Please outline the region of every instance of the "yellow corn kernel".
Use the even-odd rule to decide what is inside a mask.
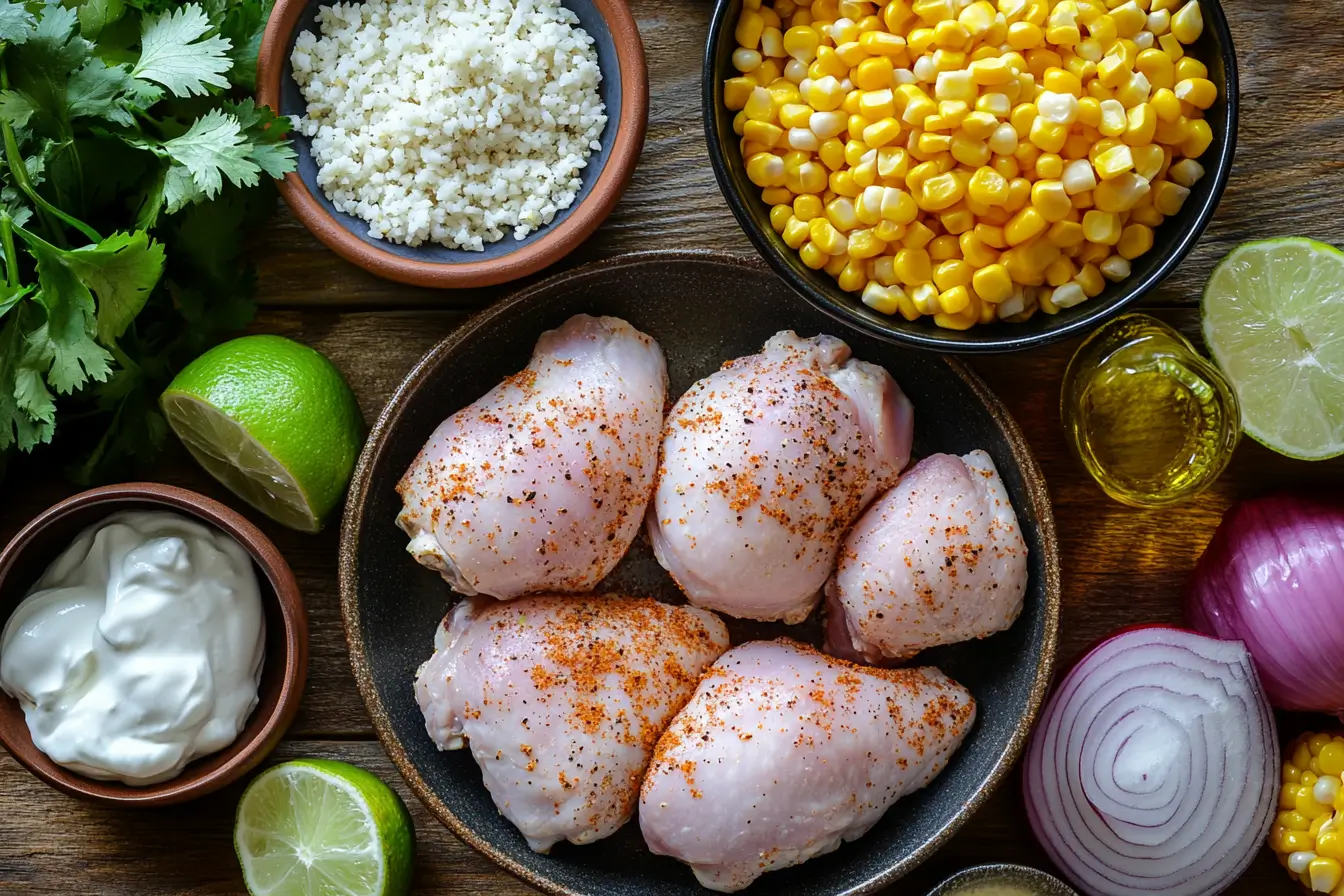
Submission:
[[[1145,75],[1135,72],[1127,77],[1123,83],[1115,90],[1115,99],[1128,109],[1148,101],[1152,88]]]
[[[1279,794],[1278,807],[1281,809],[1295,809],[1299,785],[1295,784],[1283,784],[1280,789]],[[1310,756],[1308,751],[1307,758],[1309,764]]]
[[[882,220],[881,207],[887,188],[875,185],[868,185],[853,204],[859,221],[866,226],[872,227]]]
[[[974,229],[974,235],[988,247],[998,250],[1009,248],[1003,233],[1002,227],[985,223],[978,223]]]
[[[1136,224],[1142,224],[1149,227],[1155,228],[1161,225],[1166,217],[1150,203],[1137,206],[1129,212],[1127,223]]]
[[[1150,250],[1154,243],[1154,233],[1152,228],[1139,224],[1131,224],[1124,227],[1120,240],[1117,246],[1117,252],[1123,257],[1131,260],[1144,254]]]
[[[1344,834],[1334,828],[1318,833],[1314,846],[1314,850],[1318,855],[1338,860],[1344,859]],[[1306,824],[1306,818],[1294,810],[1286,813],[1280,813],[1280,816],[1289,815],[1301,820]],[[1285,825],[1288,829],[1300,831],[1307,829],[1294,824],[1292,825]]]
[[[772,227],[777,233],[783,233],[792,216],[792,208],[788,205],[776,205],[770,209],[769,219]]]
[[[1059,179],[1062,175],[1064,168],[1063,158],[1054,153],[1045,153],[1038,157],[1035,164],[1035,173],[1038,178],[1049,179]]]
[[[924,182],[933,177],[943,173],[937,162],[933,161],[926,161],[915,166],[908,171],[904,179],[907,187],[912,195],[921,193]]]
[[[1037,107],[1032,103],[1023,103],[1013,108],[1009,118],[1009,122],[1020,137],[1026,137],[1030,132],[1032,126],[1038,116]]]
[[[901,116],[901,120],[907,124],[917,127],[921,126],[924,120],[930,116],[936,114],[937,104],[921,91],[918,95],[910,98]]]
[[[886,243],[878,238],[870,227],[853,231],[849,235],[848,253],[851,258],[863,260],[874,257],[886,250]]]
[[[1046,284],[1052,287],[1059,287],[1073,280],[1078,270],[1071,258],[1061,255],[1048,265],[1045,270]]]
[[[1160,122],[1170,124],[1178,121],[1181,116],[1181,105],[1173,90],[1166,88],[1160,88],[1153,95],[1149,103]]]
[[[955,50],[962,49],[970,43],[970,34],[960,23],[954,20],[944,20],[933,26],[933,42],[936,47]]]
[[[976,235],[973,230],[960,235],[958,239],[960,250],[965,261],[974,268],[980,269],[996,263],[999,254],[993,249],[989,247]]]
[[[966,285],[962,284],[947,289],[940,292],[938,302],[940,309],[944,314],[957,315],[968,309],[971,303],[971,297]]]
[[[968,308],[957,314],[951,314],[940,312],[933,315],[934,324],[942,328],[957,330],[967,330],[979,322],[980,316],[977,308],[969,305]]]
[[[1183,80],[1201,78],[1207,79],[1209,74],[1207,67],[1199,60],[1194,57],[1186,55],[1176,61],[1174,71],[1175,80],[1179,82]]]
[[[1073,210],[1071,199],[1064,189],[1062,182],[1058,180],[1041,180],[1032,185],[1031,204],[1048,223],[1063,221]]]
[[[835,46],[835,57],[845,65],[852,68],[865,60],[868,56],[856,39]]]
[[[1117,177],[1134,169],[1134,162],[1131,148],[1127,145],[1121,144],[1110,148],[1099,154],[1094,161],[1094,166],[1097,174],[1102,181]]]
[[[1158,46],[1165,52],[1175,61],[1179,61],[1184,58],[1184,50],[1178,39],[1174,35],[1167,33],[1158,37]]]
[[[1188,159],[1197,159],[1205,153],[1213,142],[1213,136],[1212,129],[1207,121],[1201,119],[1189,122],[1187,129],[1187,136],[1181,147],[1182,154]]]
[[[875,153],[872,158],[867,159],[851,169],[850,173],[855,185],[861,189],[873,186],[878,179]]]
[[[856,184],[851,171],[839,171],[830,173],[828,180],[828,186],[830,191],[842,197],[851,198],[857,197],[862,189]]]
[[[812,242],[807,242],[800,247],[799,252],[800,258],[806,266],[814,270],[822,269],[831,258]]]
[[[841,104],[840,110],[847,115],[855,115],[859,113],[859,105],[864,91],[856,89],[851,89],[846,93],[845,98]]]
[[[926,225],[920,221],[914,221],[908,227],[905,235],[902,240],[902,244],[905,248],[914,249],[922,249],[937,235]]]
[[[1008,223],[1004,228],[1005,238],[1010,246],[1017,246],[1030,241],[1045,231],[1048,225],[1047,220],[1037,208],[1029,206],[1020,210]]]
[[[749,157],[746,162],[746,172],[752,183],[760,187],[770,187],[783,186],[785,177],[784,162],[782,158],[769,152],[759,152]]]
[[[896,276],[901,283],[907,286],[917,286],[930,283],[932,275],[931,260],[926,250],[919,248],[904,247],[896,253],[893,264]]]
[[[947,134],[924,132],[917,137],[916,146],[919,152],[931,157],[949,150],[951,145],[951,137]]]
[[[833,278],[838,278],[842,272],[848,265],[851,262],[846,252],[839,255],[829,256],[823,270]]]
[[[1075,280],[1083,291],[1087,298],[1093,298],[1105,291],[1105,280],[1099,268],[1094,264],[1089,263],[1083,265],[1076,275]]]
[[[972,37],[979,38],[988,33],[995,24],[997,13],[994,5],[984,0],[976,0],[960,11],[957,20],[968,32]]]
[[[1010,23],[1007,33],[1007,43],[1013,50],[1024,51],[1041,46],[1045,40],[1044,32],[1038,24],[1022,21]]]
[[[744,111],[738,110],[733,118],[733,132],[739,136],[743,134],[746,121],[748,120]]]
[[[904,148],[887,146],[877,150],[878,174],[884,178],[903,178],[908,171],[909,157]]]
[[[1025,286],[1039,286],[1044,284],[1044,271],[1034,265],[1025,252],[1019,249],[1009,249],[1001,254],[1000,262],[1015,283]]]
[[[1202,34],[1204,26],[1203,18],[1199,0],[1192,0],[1171,16],[1170,30],[1172,35],[1183,44],[1191,44],[1198,40]]]
[[[792,207],[794,216],[801,221],[808,222],[819,215],[823,213],[823,206],[820,197],[809,193],[795,196]]]
[[[1045,90],[1055,93],[1068,94],[1078,98],[1082,95],[1082,84],[1079,78],[1066,70],[1052,66],[1044,72],[1043,83]]]
[[[1069,131],[1068,125],[1055,123],[1038,116],[1030,127],[1029,138],[1034,145],[1044,152],[1058,153],[1063,147],[1067,139]]]
[[[1112,254],[1111,248],[1107,245],[1091,242],[1087,242],[1076,251],[1073,256],[1076,262],[1082,264],[1096,264],[1103,274],[1109,277],[1108,260]],[[1128,262],[1115,256],[1118,261],[1127,265]],[[1123,276],[1128,276],[1127,270],[1123,275],[1115,279],[1123,279]]]
[[[1009,183],[1009,190],[1007,199],[1003,207],[1010,215],[1015,214],[1026,206],[1030,199],[1031,182],[1023,177],[1013,178]]]
[[[927,211],[942,211],[959,202],[966,195],[966,186],[961,180],[951,173],[937,175],[924,181],[920,190],[919,206]]]
[[[1063,249],[1073,248],[1082,244],[1085,240],[1085,235],[1081,224],[1075,221],[1063,220],[1053,224],[1047,232],[1046,237],[1051,243]]]
[[[847,162],[845,144],[835,138],[822,141],[817,152],[818,157],[826,168],[832,171],[842,168]]]
[[[995,132],[999,125],[997,118],[991,113],[979,111],[973,111],[966,114],[960,124],[962,135],[968,139],[976,141],[985,141]]]
[[[817,111],[824,112],[838,110],[845,98],[846,93],[836,76],[828,74],[820,78],[811,80],[803,92],[804,100]]]
[[[752,49],[757,47],[766,24],[765,20],[759,12],[752,10],[744,10],[739,19],[734,34],[735,41],[742,47]]]
[[[1072,196],[1072,200],[1075,210],[1082,210],[1094,208],[1094,191],[1089,190],[1077,193]]]
[[[890,58],[883,56],[873,56],[858,63],[854,76],[854,83],[860,90],[871,92],[885,89],[889,97],[892,76],[895,69]]]
[[[934,238],[929,242],[927,249],[933,262],[940,263],[950,260],[961,258],[959,240],[954,236],[945,234]]]
[[[895,34],[879,31],[872,31],[859,35],[859,46],[874,57],[886,57],[889,62],[896,59],[905,60],[907,52],[907,44],[904,38]]]
[[[1323,745],[1317,757],[1322,773],[1336,777],[1344,776],[1344,740],[1337,738],[1332,738],[1329,742]]]
[[[1123,57],[1113,54],[1107,54],[1097,65],[1097,73],[1096,80],[1101,86],[1112,90],[1119,87],[1129,78],[1131,71],[1125,64]]]
[[[958,162],[971,168],[977,168],[986,164],[991,160],[992,152],[984,141],[970,139],[959,133],[950,137],[949,146],[952,157]]]
[[[1154,133],[1154,140],[1168,146],[1179,146],[1188,138],[1190,121],[1182,115],[1173,122],[1159,121]]]
[[[782,70],[779,61],[772,59],[767,59],[746,75],[758,85],[769,88],[782,76]]]
[[[940,308],[938,303],[939,293],[932,283],[924,282],[913,287],[909,292],[912,302],[921,313],[930,315],[940,313]]]
[[[965,287],[971,284],[974,271],[968,263],[960,259],[949,259],[938,265],[933,272],[933,281],[940,291],[944,292],[959,287]],[[958,309],[945,309],[950,312],[954,312]]]
[[[772,94],[765,87],[755,86],[744,107],[748,119],[767,122],[771,122],[777,118],[777,112]]]
[[[1179,213],[1190,193],[1190,189],[1166,180],[1159,180],[1152,183],[1153,207],[1164,216],[1171,216]]]
[[[1090,242],[1108,246],[1115,246],[1119,241],[1122,230],[1119,215],[1115,213],[1092,210],[1085,214],[1082,223],[1085,237]]]
[[[843,290],[849,292],[858,292],[863,288],[867,281],[866,267],[863,261],[851,261],[847,263],[836,277],[837,285]]]
[[[977,203],[990,206],[1001,206],[1005,204],[1008,198],[1009,190],[1009,181],[993,169],[986,167],[981,167],[971,176],[967,189],[967,195]]]
[[[839,57],[835,48],[823,44],[817,51],[816,58],[808,68],[809,76],[815,80],[827,76],[843,79],[848,77],[851,67]]]
[[[896,110],[892,90],[887,88],[862,91],[859,102],[859,114],[873,122],[895,116]],[[855,132],[851,128],[851,133]]]
[[[779,107],[779,124],[785,128],[805,128],[809,126],[810,117],[814,111],[811,106],[801,103],[790,103]]]
[[[752,80],[745,77],[736,77],[725,80],[724,85],[724,103],[729,110],[743,110],[758,85]]]
[[[841,195],[826,203],[824,213],[827,221],[840,231],[844,232],[852,230],[860,224],[854,202],[851,198]],[[811,238],[816,241],[816,235]]]
[[[994,57],[971,62],[969,66],[970,75],[975,84],[986,86],[1000,86],[1014,79],[1014,74],[1005,61],[1000,57]]]
[[[796,193],[809,193],[818,194],[825,191],[828,185],[828,175],[823,166],[813,161],[807,161],[798,167],[796,177]],[[790,178],[786,178],[786,185],[792,188],[794,184],[789,183]]]
[[[950,129],[960,128],[971,109],[966,102],[958,100],[944,100],[939,102],[938,118]],[[928,119],[926,119],[926,129],[933,129],[927,126]]]
[[[788,56],[783,43],[783,34],[779,27],[767,25],[763,30],[761,40],[761,52],[764,57],[782,58]]]
[[[770,123],[752,119],[748,119],[743,126],[743,136],[747,139],[770,148],[776,147],[785,132],[779,127]]]
[[[976,221],[975,215],[966,208],[955,208],[941,214],[938,219],[944,230],[949,234],[959,236],[963,233],[971,231],[975,225]]]
[[[812,244],[828,255],[834,257],[844,255],[848,248],[848,240],[846,236],[834,227],[828,217],[818,217],[809,222],[809,233]]]
[[[1114,23],[1119,37],[1124,38],[1131,38],[1142,30],[1147,25],[1147,13],[1135,2],[1130,0],[1110,10],[1109,17]]]
[[[1174,73],[1175,69],[1174,63],[1170,56],[1160,49],[1150,48],[1140,52],[1135,63],[1135,71],[1144,75],[1153,89],[1172,88],[1175,83]]]
[[[794,194],[786,187],[774,187],[767,188],[762,191],[761,197],[764,202],[772,206],[788,208],[791,204]]]
[[[1142,103],[1129,109],[1126,118],[1127,122],[1125,132],[1122,136],[1123,141],[1130,146],[1140,146],[1152,143],[1154,138],[1158,121],[1156,115],[1149,103]]]
[[[810,228],[807,222],[802,221],[793,216],[786,224],[782,234],[783,241],[792,249],[799,249],[810,239]]]
[[[1014,288],[1013,281],[1007,269],[1001,264],[996,263],[984,267],[974,272],[972,279],[972,286],[975,292],[983,301],[993,304],[1000,304],[1013,296]]]
[[[887,117],[864,128],[861,135],[863,143],[868,147],[875,148],[883,147],[900,137],[900,123],[893,117]]]
[[[1308,867],[1308,873],[1313,891],[1323,893],[1332,892],[1344,876],[1344,869],[1335,858],[1318,857],[1310,861]]]
[[[1150,184],[1132,172],[1126,172],[1118,176],[1100,183],[1092,194],[1097,211],[1121,213],[1129,211],[1137,206],[1150,193]]]
[[[954,80],[958,85],[970,85],[973,90],[974,85],[970,78],[969,73],[964,71],[966,64],[966,54],[962,51],[939,48],[932,53],[932,60],[935,70],[940,73],[951,73],[957,76]],[[970,93],[966,88],[962,87],[963,92]]]
[[[1164,166],[1166,159],[1166,153],[1161,146],[1150,144],[1132,147],[1131,152],[1134,162],[1134,169],[1138,176],[1150,182],[1156,179]]]

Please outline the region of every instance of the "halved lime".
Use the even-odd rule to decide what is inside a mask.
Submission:
[[[253,896],[398,896],[409,892],[413,865],[414,837],[412,821],[401,799],[377,777],[358,767],[330,760],[309,759],[286,762],[261,773],[248,787],[239,802],[233,838],[248,891]]]
[[[1235,249],[1216,267],[1205,288],[1202,304],[1203,335],[1207,346],[1239,397],[1245,433],[1273,450],[1297,459],[1317,460],[1344,454],[1344,253],[1330,245],[1304,238],[1286,238],[1246,243]]]
[[[160,398],[167,421],[192,455],[211,475],[257,509],[286,526],[314,533],[343,497],[362,443],[364,428],[358,405],[346,381],[326,357],[306,346],[278,336],[261,335],[238,338],[207,351],[181,371]]]

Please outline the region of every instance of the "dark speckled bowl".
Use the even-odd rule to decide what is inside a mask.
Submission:
[[[644,142],[648,111],[647,71],[639,30],[625,0],[562,0],[562,5],[575,13],[581,26],[593,39],[603,78],[599,90],[609,119],[600,138],[601,149],[591,155],[582,173],[582,185],[572,205],[551,222],[518,241],[509,233],[479,253],[428,243],[413,248],[369,237],[367,222],[337,210],[316,182],[318,166],[312,155],[310,138],[293,133],[299,168],[278,182],[281,194],[296,216],[324,243],[342,257],[378,275],[413,285],[436,287],[477,287],[509,281],[532,273],[560,259],[590,235],[610,213],[630,180]],[[307,107],[291,69],[290,56],[301,31],[318,32],[317,11],[336,0],[276,0],[258,55],[257,100],[288,116],[300,116]]]
[[[926,896],[978,896],[985,887],[997,884],[1017,887],[1030,896],[1078,896],[1077,892],[1054,876],[1030,867],[1011,864],[989,864],[968,868],[951,876],[929,892]]]
[[[1009,631],[982,641],[928,651],[924,657],[970,688],[979,703],[978,722],[962,748],[932,786],[897,803],[868,835],[827,856],[764,877],[746,892],[820,895],[869,893],[906,873],[945,843],[999,785],[1021,750],[1051,677],[1059,612],[1059,564],[1052,516],[1043,477],[1015,423],[981,380],[959,363],[845,331],[758,264],[715,253],[651,252],[630,255],[560,274],[502,301],[471,319],[426,356],[403,382],[372,430],[349,495],[341,541],[340,580],[342,607],[355,675],[379,735],[389,754],[420,798],[456,834],[515,874],[550,893],[625,896],[682,896],[702,892],[684,865],[648,853],[633,821],[609,839],[582,848],[563,843],[545,857],[532,852],[515,829],[497,813],[468,751],[440,753],[428,737],[413,695],[413,673],[431,653],[433,632],[454,596],[436,574],[415,564],[394,521],[400,506],[394,486],[438,423],[526,365],[538,335],[580,312],[621,316],[657,339],[667,355],[673,397],[732,357],[753,353],[777,330],[793,328],[803,335],[840,332],[861,359],[885,364],[915,404],[917,454],[988,449],[1004,478],[1030,550],[1030,580],[1023,615]],[[641,538],[599,590],[680,600],[678,593]],[[819,642],[820,624],[815,619],[795,627],[732,621],[734,641],[784,634]]]

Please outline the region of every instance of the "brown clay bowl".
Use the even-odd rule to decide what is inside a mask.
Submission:
[[[34,518],[0,553],[0,628],[48,566],[81,531],[115,513],[130,510],[169,510],[193,517],[233,537],[253,558],[267,621],[265,653],[258,705],[238,738],[226,749],[191,762],[178,777],[145,788],[91,779],[57,765],[34,746],[19,702],[0,690],[0,741],[20,763],[50,786],[74,796],[106,804],[130,807],[156,807],[186,802],[222,788],[257,766],[278,744],[299,707],[308,666],[308,624],[303,599],[290,568],[272,542],[249,521],[223,505],[186,489],[151,483],[128,483],[92,489],[63,500]]]
[[[476,253],[433,244],[411,247],[369,237],[367,223],[337,210],[316,182],[318,166],[311,153],[310,139],[296,132],[291,135],[298,155],[298,168],[278,182],[280,193],[295,215],[320,240],[341,257],[381,277],[417,286],[451,288],[479,287],[506,282],[531,274],[559,260],[583,242],[610,214],[630,180],[643,145],[648,117],[648,76],[639,30],[625,0],[563,0],[562,5],[574,12],[584,30],[593,38],[603,78],[599,90],[609,118],[600,139],[601,149],[590,156],[576,201],[548,224],[520,241],[509,235]],[[319,8],[336,0],[277,0],[265,31],[258,58],[257,100],[286,116],[302,115],[307,106],[292,75],[290,57],[298,35],[305,30],[317,32],[315,20]]]
[[[1042,472],[1012,417],[983,381],[961,363],[840,327],[774,276],[763,263],[713,252],[652,251],[626,255],[554,275],[491,306],[469,320],[426,355],[406,377],[380,416],[358,462],[346,504],[339,562],[341,605],[354,674],[382,744],[419,799],[459,837],[529,883],[556,896],[696,896],[704,893],[684,865],[648,852],[635,822],[591,845],[558,844],[548,855],[537,855],[494,806],[469,751],[440,752],[427,735],[412,685],[417,667],[431,655],[434,632],[454,596],[438,575],[418,565],[406,550],[406,536],[393,524],[401,505],[394,486],[438,424],[525,366],[539,335],[577,313],[617,315],[656,339],[666,355],[672,398],[729,359],[758,351],[767,337],[787,328],[807,337],[824,332],[845,338],[858,358],[886,366],[915,405],[915,454],[988,450],[1006,484],[1029,548],[1029,579],[1023,612],[1011,629],[980,641],[946,645],[919,655],[970,689],[980,708],[975,727],[942,774],[928,787],[897,802],[868,834],[828,855],[764,876],[741,893],[856,896],[886,888],[945,844],[1002,783],[1022,750],[1051,678],[1060,613],[1060,567],[1051,507]],[[642,537],[596,591],[685,601]],[[797,626],[727,619],[734,643],[784,635],[820,643],[820,612]]]

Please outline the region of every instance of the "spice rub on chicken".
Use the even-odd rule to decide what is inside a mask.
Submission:
[[[466,595],[485,594],[504,600],[539,591],[577,593],[591,590],[620,561],[637,533],[653,489],[667,384],[665,360],[657,342],[618,318],[578,315],[540,337],[528,366],[440,424],[396,487],[404,503],[396,523],[411,537],[408,550],[425,566],[437,570],[454,589]]]
[[[805,340],[786,330],[768,340],[760,353],[729,361],[720,370],[694,384],[675,404],[664,427],[657,487],[647,523],[655,555],[695,605],[743,618],[794,623],[806,618],[815,607],[844,534],[873,497],[893,483],[910,455],[913,424],[911,404],[885,369],[853,359],[846,343],[826,334]]]
[[[534,851],[545,852],[562,839],[582,845],[611,835],[634,814],[640,784],[659,736],[693,692],[699,676],[730,644],[723,622],[709,611],[626,597],[532,596],[505,603],[478,597],[458,603],[436,632],[434,654],[419,670],[414,688],[431,738],[442,749],[470,748],[498,810],[520,830]]]

